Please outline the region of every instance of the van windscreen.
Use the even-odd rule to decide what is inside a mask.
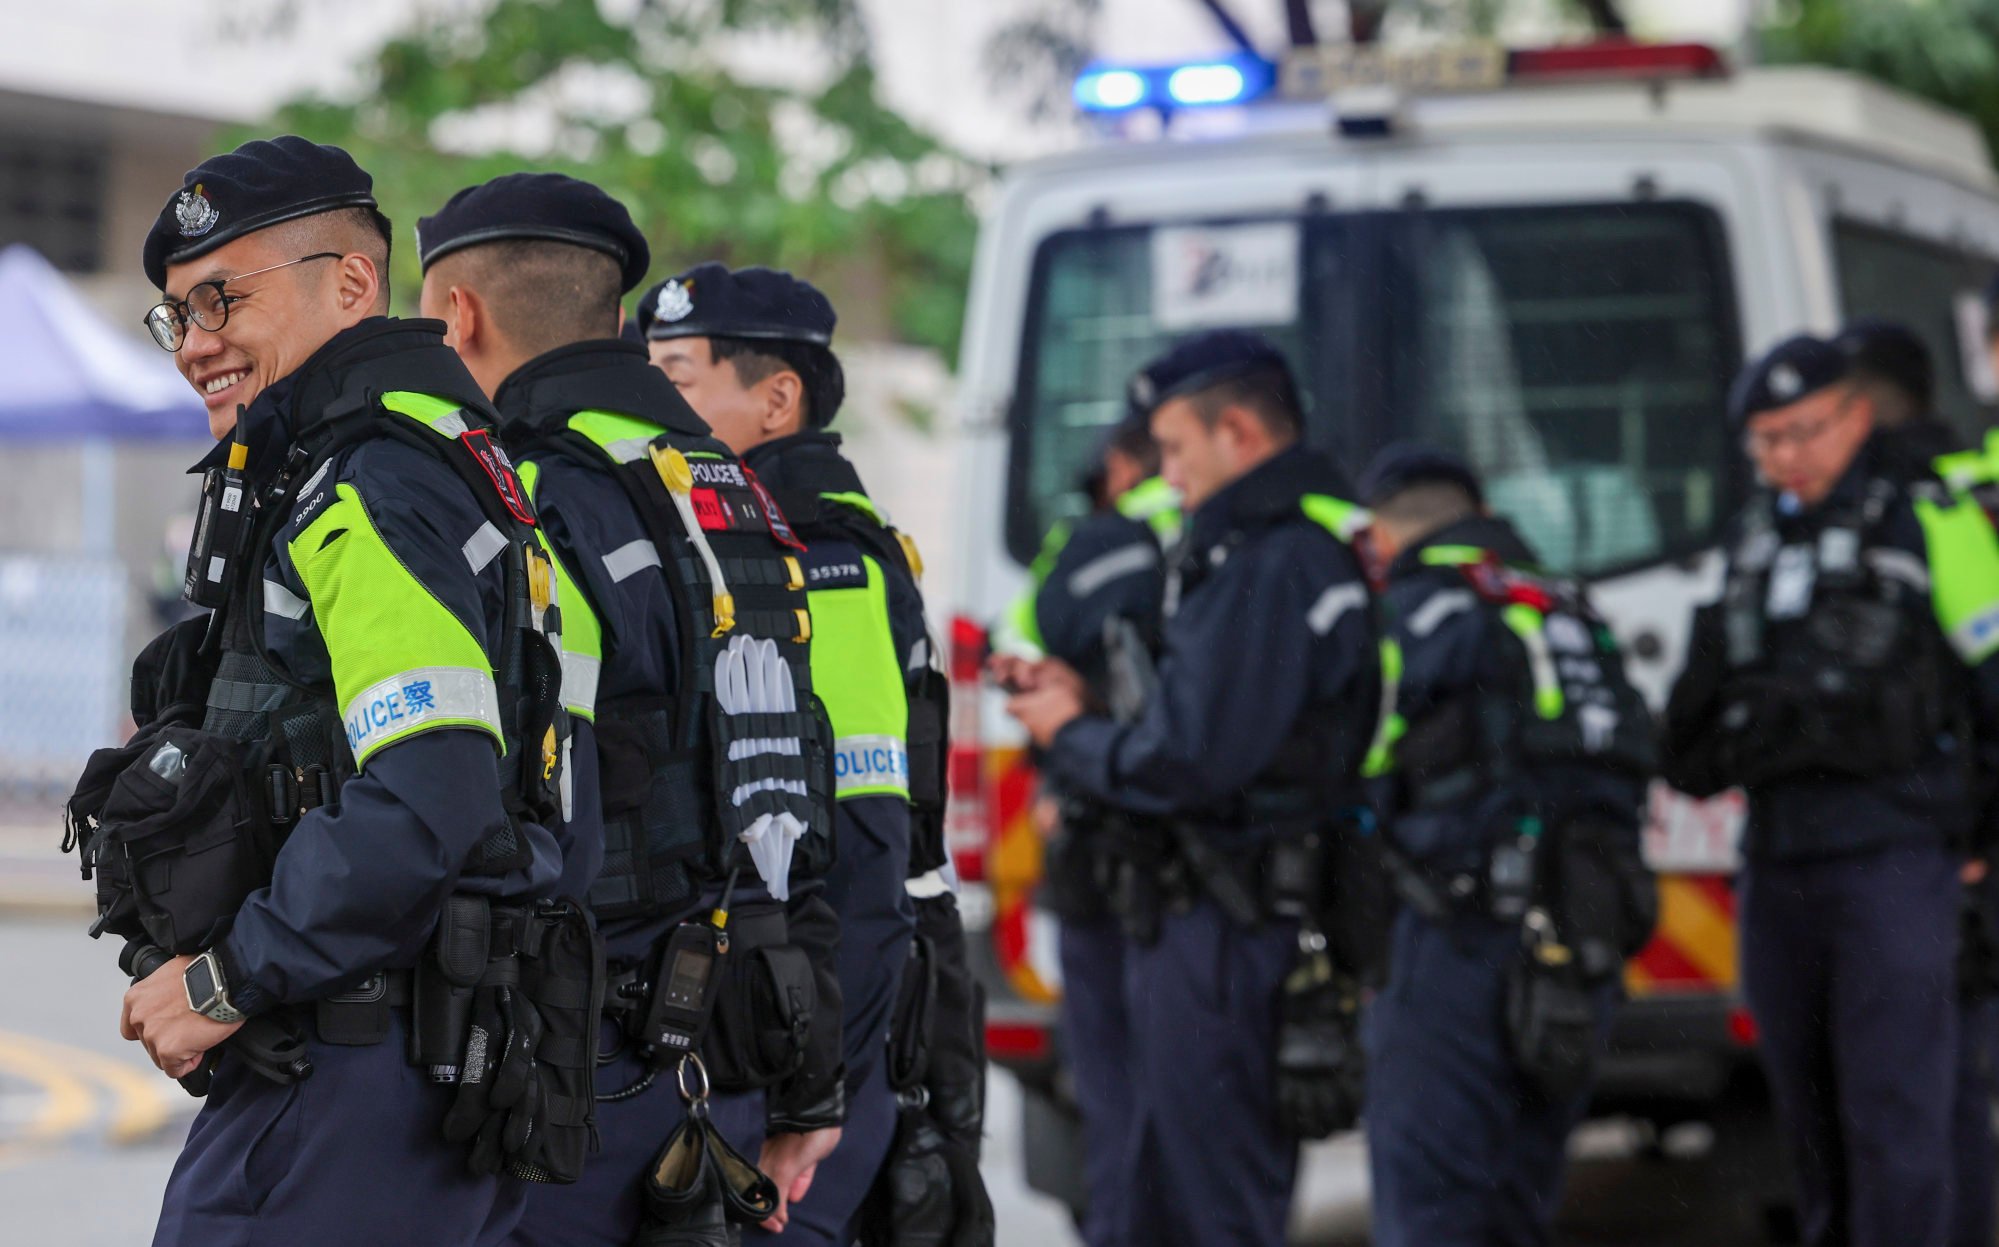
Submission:
[[[1077,482],[1107,429],[1125,414],[1124,386],[1132,371],[1182,333],[1241,316],[1285,349],[1308,396],[1310,438],[1354,473],[1379,446],[1401,438],[1431,441],[1465,453],[1486,476],[1493,507],[1512,518],[1551,568],[1586,575],[1612,574],[1710,545],[1727,509],[1736,456],[1727,439],[1723,406],[1741,352],[1720,222],[1709,209],[1675,202],[1534,208],[1430,209],[1189,227],[1095,229],[1050,236],[1037,255],[1014,419],[1007,541],[1017,559],[1031,558],[1047,525],[1084,507]],[[1216,298],[1200,264],[1222,275],[1249,274]],[[1177,257],[1190,248],[1199,256],[1190,280]],[[1272,231],[1288,227],[1296,240],[1287,251]],[[1185,299],[1212,304],[1189,317]]]

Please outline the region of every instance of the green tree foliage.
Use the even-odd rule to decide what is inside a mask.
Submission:
[[[564,172],[597,182],[628,205],[654,247],[654,280],[704,259],[789,268],[829,289],[851,336],[888,336],[955,354],[975,232],[968,196],[989,174],[880,102],[864,26],[854,0],[491,0],[486,5],[428,4],[364,66],[366,87],[358,99],[304,99],[285,106],[269,124],[349,148],[369,171],[399,234],[393,267],[398,307],[411,310],[420,279],[408,228],[460,188],[523,167]]]
[[[1788,18],[1759,32],[1763,58],[1768,62],[1819,64],[1858,71],[1970,117],[1983,130],[1989,148],[1999,154],[1999,0],[1797,0],[1788,7]]]

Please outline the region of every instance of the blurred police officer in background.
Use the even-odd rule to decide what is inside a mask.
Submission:
[[[1300,1135],[1333,1129],[1326,1096],[1339,1096],[1358,1069],[1328,1066],[1324,1044],[1293,1044],[1287,978],[1325,958],[1324,847],[1339,812],[1361,804],[1359,771],[1381,720],[1382,678],[1367,586],[1349,540],[1359,518],[1331,461],[1302,445],[1304,410],[1283,355],[1257,335],[1223,330],[1186,340],[1147,366],[1133,387],[1160,447],[1164,475],[1190,508],[1186,539],[1171,567],[1156,672],[1148,667],[1147,692],[1121,721],[1095,708],[1085,677],[1058,659],[994,658],[993,677],[1015,692],[1008,707],[1043,753],[1051,783],[1156,822],[1158,833],[1137,862],[1158,886],[1127,890],[1120,903],[1141,934],[1126,951],[1128,1043],[1139,1120],[1126,1156],[1129,1242],[1149,1244],[1282,1244]],[[1130,909],[1144,895],[1151,912]]]
[[[1607,1030],[1621,964],[1649,938],[1657,894],[1638,852],[1641,809],[1655,754],[1650,712],[1626,678],[1616,643],[1577,585],[1536,572],[1534,554],[1507,520],[1486,513],[1479,482],[1464,462],[1442,451],[1400,444],[1382,451],[1361,479],[1358,494],[1374,516],[1369,541],[1387,571],[1381,606],[1387,634],[1402,656],[1396,702],[1402,731],[1378,793],[1402,908],[1396,919],[1387,984],[1368,1007],[1368,1134],[1372,1176],[1373,1241],[1381,1247],[1529,1247],[1549,1243],[1562,1180],[1567,1136],[1586,1108],[1595,1055]]]
[[[156,1243],[498,1243],[520,1215],[527,1177],[573,1180],[587,1141],[588,1090],[534,1062],[542,1002],[591,988],[589,927],[511,901],[549,894],[564,864],[556,833],[562,728],[547,638],[558,626],[531,520],[510,469],[491,449],[484,397],[431,322],[387,319],[390,236],[367,177],[343,151],[287,136],[206,160],[168,200],[145,242],[144,272],[166,295],[147,325],[206,403],[216,448],[189,580],[191,598],[219,609],[204,641],[199,620],[165,634],[135,671],[141,735],[125,750],[169,809],[132,809],[125,783],[95,810],[74,804],[100,870],[115,878],[122,831],[144,829],[151,861],[132,885],[143,936],[177,954],[127,992],[122,1026],[170,1076],[200,1077],[225,1046],[166,1192]],[[412,968],[430,957],[442,924],[475,946],[463,1027],[412,1034]],[[305,1057],[272,1069],[272,1046],[251,1038],[274,1024],[305,1035]],[[100,924],[128,936],[126,898]],[[529,981],[581,973],[547,996]],[[486,975],[509,975],[515,988],[495,993]]]
[[[1981,856],[1967,862],[1959,969],[1960,1027],[1955,1103],[1952,1114],[1952,1150],[1955,1161],[1949,1242],[1955,1247],[1992,1244],[1995,1235],[1994,1170],[1999,1161],[1992,1124],[1992,1062],[1999,1045],[1999,894],[1986,860]],[[1842,329],[1835,341],[1848,356],[1856,384],[1868,390],[1875,404],[1884,471],[1905,483],[1955,478],[1967,486],[1986,478],[1983,449],[1961,450],[1962,439],[1934,413],[1934,368],[1927,345],[1905,324],[1877,318],[1861,318]]]
[[[648,1192],[648,1178],[687,1120],[670,1066],[697,1045],[717,1086],[734,1092],[771,1083],[762,1114],[743,1112],[742,1096],[717,1102],[732,1145],[769,1167],[782,1224],[782,1187],[832,1149],[842,1116],[837,980],[831,975],[835,922],[820,893],[831,828],[821,828],[795,847],[779,903],[732,840],[711,754],[728,746],[711,728],[701,677],[740,635],[772,641],[801,679],[810,676],[793,616],[805,605],[802,587],[786,590],[792,551],[763,525],[741,519],[688,529],[654,464],[653,451],[689,463],[688,476],[739,517],[761,505],[734,460],[635,344],[618,340],[621,295],[643,280],[651,253],[623,205],[595,186],[556,174],[518,173],[464,190],[419,225],[424,310],[448,325],[446,338],[499,408],[502,430],[556,550],[564,598],[591,605],[586,635],[573,612],[564,628],[566,701],[598,727],[578,729],[578,837],[594,841],[587,871],[565,871],[567,893],[592,899],[614,979],[605,1004],[600,1147],[581,1183],[535,1191],[513,1242],[627,1245],[640,1233],[723,1232],[725,1191],[699,1174]],[[774,985],[816,996],[807,1043],[775,1068],[749,1068],[731,1021],[742,1013],[752,974],[800,947],[821,973]],[[653,1002],[674,983],[674,963],[705,968],[708,1001],[694,1002],[663,1043]],[[701,578],[700,545],[720,547],[734,613],[719,637],[710,606],[718,587]]]
[[[811,609],[813,681],[835,731],[838,857],[828,880],[828,898],[840,914],[839,972],[844,1001],[848,1117],[839,1147],[799,1180],[784,1241],[823,1244],[949,1242],[971,1246],[992,1241],[992,1212],[976,1167],[983,1108],[983,1003],[970,976],[942,828],[947,690],[927,629],[914,544],[888,524],[828,429],[846,395],[844,372],[830,345],[837,316],[823,293],[788,273],[707,263],[653,288],[640,301],[640,320],[653,361],[771,494],[801,538]]]
[[[1130,1198],[1123,1155],[1135,1121],[1124,988],[1124,937],[1111,906],[1122,840],[1145,833],[1122,813],[1083,794],[1067,794],[1053,781],[1039,800],[1054,833],[1045,848],[1043,881],[1037,897],[1058,918],[1062,987],[1061,1014],[1068,1060],[1082,1117],[1088,1202],[1081,1228],[1089,1247],[1123,1245]],[[1052,656],[1079,672],[1095,704],[1108,705],[1112,697],[1106,637],[1111,629],[1130,628],[1148,649],[1157,648],[1167,552],[1180,535],[1179,496],[1158,476],[1159,456],[1144,409],[1137,409],[1111,431],[1083,483],[1096,505],[1089,515],[1053,526],[1029,570],[1030,584],[995,630],[995,652],[1034,658]]]
[[[1934,476],[1938,458],[1959,451],[1964,441],[1937,413],[1934,406],[1934,365],[1929,351],[1922,339],[1904,324],[1883,318],[1861,317],[1843,327],[1833,342],[1847,357],[1854,385],[1867,393],[1874,407],[1882,471],[1905,484]]]
[[[1731,416],[1762,485],[1729,533],[1722,598],[1696,613],[1689,663],[1673,693],[1667,716],[1668,779],[1697,796],[1737,784],[1748,792],[1740,929],[1743,980],[1799,1186],[1800,1221],[1807,1244],[1942,1244],[1950,1232],[1961,864],[1967,851],[1983,854],[1992,836],[1991,784],[1999,738],[1999,550],[1984,512],[1929,483],[1901,484],[1887,474],[1873,391],[1837,344],[1799,335],[1746,367],[1731,392]]]

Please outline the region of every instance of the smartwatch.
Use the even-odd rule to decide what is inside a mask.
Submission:
[[[184,972],[183,983],[189,1006],[193,1011],[218,1022],[232,1023],[244,1020],[244,1015],[231,1004],[222,972],[216,954],[211,950],[198,955]]]

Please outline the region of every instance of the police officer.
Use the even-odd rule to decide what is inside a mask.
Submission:
[[[1955,1247],[1992,1243],[1995,1234],[1994,1171],[1999,1162],[1991,1121],[1993,1091],[1992,1064],[1999,1047],[1999,1001],[1994,997],[1995,971],[1999,971],[1999,896],[1985,860],[1974,857],[1962,870],[1966,886],[1959,980],[1960,1036],[1952,1133],[1955,1172],[1949,1242]],[[1908,483],[1946,479],[1977,500],[1990,493],[1995,480],[1982,449],[1964,450],[1958,434],[1933,413],[1934,367],[1927,346],[1907,325],[1879,318],[1861,318],[1843,328],[1835,341],[1849,357],[1855,384],[1867,389],[1876,407],[1885,471]]]
[[[1586,1107],[1592,1058],[1608,1026],[1617,970],[1650,932],[1656,898],[1638,854],[1639,813],[1653,756],[1650,715],[1624,675],[1614,642],[1577,587],[1534,570],[1534,554],[1508,521],[1485,512],[1480,484],[1466,463],[1445,452],[1406,444],[1386,448],[1363,474],[1358,493],[1373,515],[1371,542],[1388,569],[1380,608],[1401,660],[1396,709],[1404,725],[1379,795],[1403,906],[1396,919],[1388,982],[1368,1009],[1368,1106],[1374,1241],[1382,1247],[1547,1244],[1561,1188],[1566,1138]],[[1566,1001],[1576,1008],[1559,1022],[1549,1021],[1549,1005]]]
[[[848,1118],[839,1146],[811,1177],[810,1192],[792,1206],[785,1241],[843,1244],[852,1241],[866,1199],[891,1152],[923,1129],[948,1142],[951,1201],[938,1215],[990,1233],[990,1210],[975,1171],[984,1078],[976,1006],[962,963],[962,936],[941,838],[943,686],[925,626],[914,547],[885,521],[827,427],[839,412],[846,383],[830,344],[836,316],[824,294],[786,272],[698,265],[646,293],[639,310],[653,360],[724,443],[737,451],[803,538],[812,612],[814,681],[836,733],[838,858],[828,881],[828,898],[840,915],[839,971],[844,1007]],[[887,1054],[891,1018],[914,940],[921,936],[940,972],[938,1034],[922,1087],[893,1087]],[[923,1104],[921,1121],[898,1109],[898,1094]]]
[[[1942,1244],[1949,1230],[1950,1120],[1957,1049],[1958,866],[1967,847],[1979,852],[1992,831],[1987,784],[1999,720],[1999,557],[1987,517],[1931,484],[1900,485],[1884,474],[1873,397],[1836,344],[1798,335],[1745,368],[1731,392],[1731,414],[1762,485],[1729,533],[1722,599],[1697,613],[1688,667],[1675,688],[1667,716],[1668,779],[1699,796],[1736,784],[1749,794],[1740,928],[1744,985],[1797,1177],[1805,1242]]]
[[[737,860],[738,883],[726,900],[727,876],[699,858],[712,844],[663,845],[659,838],[700,836],[703,819],[665,826],[672,809],[715,811],[719,802],[706,768],[670,762],[696,745],[659,708],[699,702],[697,677],[715,621],[686,613],[714,587],[689,579],[702,544],[721,544],[736,608],[729,634],[751,634],[773,616],[786,624],[778,641],[808,676],[793,611],[804,606],[804,594],[758,587],[787,580],[789,548],[764,528],[683,529],[667,495],[649,496],[653,449],[688,456],[691,474],[735,504],[758,502],[736,464],[635,344],[619,341],[620,296],[643,279],[651,253],[623,205],[593,185],[557,174],[521,172],[462,191],[419,225],[424,310],[447,324],[447,340],[497,405],[505,435],[556,549],[565,592],[596,607],[588,639],[570,622],[565,687],[578,714],[595,711],[605,745],[587,756],[590,834],[612,841],[589,875],[565,881],[595,905],[617,986],[607,999],[599,1151],[581,1183],[535,1191],[513,1242],[629,1244],[643,1218],[645,1177],[684,1116],[676,1079],[648,1073],[678,1051],[647,1055],[642,981],[671,977],[672,940],[703,935],[715,913],[729,939],[723,962],[769,961],[762,944],[803,946],[822,971],[805,1066],[769,1092],[766,1123],[733,1096],[717,1102],[733,1145],[762,1160],[783,1188],[837,1142],[841,1117],[837,981],[831,977],[834,921],[820,894],[824,830],[794,850],[784,906]],[[717,1079],[730,1064],[705,1045]],[[715,971],[717,992],[743,985]],[[704,736],[709,719],[697,713],[687,719]],[[658,784],[688,791],[647,793]]]
[[[1165,553],[1178,538],[1181,518],[1178,495],[1158,477],[1158,453],[1143,409],[1114,427],[1089,475],[1102,504],[1085,517],[1053,526],[1029,570],[1030,584],[995,628],[994,648],[997,653],[1058,658],[1081,674],[1098,704],[1109,704],[1106,628],[1130,627],[1149,644],[1156,643],[1164,589]],[[1046,849],[1040,901],[1058,917],[1065,1050],[1082,1116],[1088,1201],[1081,1229],[1091,1247],[1125,1243],[1123,1224],[1128,1196],[1122,1155],[1135,1121],[1131,1077],[1125,1061],[1130,1039],[1124,1001],[1125,937],[1107,903],[1117,868],[1114,839],[1123,822],[1103,805],[1052,790],[1042,797],[1057,828]]]
[[[1962,438],[1934,412],[1934,367],[1928,348],[1919,336],[1902,323],[1878,317],[1860,317],[1843,327],[1833,341],[1848,358],[1854,384],[1869,393],[1881,434],[1882,470],[1908,482],[1935,475],[1936,460],[1961,450]]]
[[[127,992],[122,1027],[170,1076],[195,1076],[218,1054],[208,1094],[168,1183],[155,1242],[500,1242],[518,1216],[534,1165],[559,1162],[500,1138],[507,1116],[483,1098],[496,1070],[476,1050],[532,1056],[520,991],[501,1000],[483,986],[472,1022],[479,1041],[447,1057],[484,1077],[447,1087],[410,1062],[412,974],[448,909],[498,958],[531,916],[508,900],[547,894],[563,865],[554,833],[561,732],[544,632],[557,624],[533,530],[512,473],[490,448],[481,393],[430,322],[387,319],[390,236],[366,175],[343,151],[287,135],[205,160],[169,198],[144,242],[144,272],[165,295],[146,323],[204,401],[216,439],[190,591],[220,605],[192,685],[144,693],[154,707],[198,708],[149,720],[136,762],[176,790],[174,829],[207,842],[199,857],[154,862],[133,881],[145,935],[179,953]],[[210,928],[227,934],[198,949],[185,889],[216,880],[201,871],[234,850],[229,830],[283,843],[259,882]],[[232,1037],[278,1022],[303,1029],[307,1057],[287,1086],[257,1073]],[[564,1120],[534,1121],[522,1106],[509,1130],[562,1134],[581,1156],[589,1091],[548,1081],[515,1103],[545,1102]],[[94,819],[98,868],[109,871],[129,812],[113,800]],[[517,1090],[548,1072],[507,1066]],[[215,808],[213,825],[187,826],[186,811]]]
[[[1295,1174],[1296,1140],[1280,1121],[1279,996],[1302,951],[1300,917],[1264,904],[1266,866],[1321,834],[1336,810],[1360,803],[1359,771],[1380,720],[1381,674],[1367,588],[1349,541],[1358,518],[1330,461],[1301,445],[1303,410],[1283,355],[1256,334],[1222,331],[1190,337],[1148,365],[1133,387],[1161,450],[1163,474],[1190,508],[1186,538],[1171,568],[1154,691],[1130,723],[1090,713],[1083,677],[1059,660],[994,662],[994,675],[1017,691],[1007,705],[1045,755],[1050,779],[1107,804],[1160,820],[1153,858],[1177,857],[1189,884],[1156,914],[1150,937],[1127,948],[1128,1063],[1135,1084],[1138,1122],[1127,1160],[1131,1242],[1281,1244]]]

